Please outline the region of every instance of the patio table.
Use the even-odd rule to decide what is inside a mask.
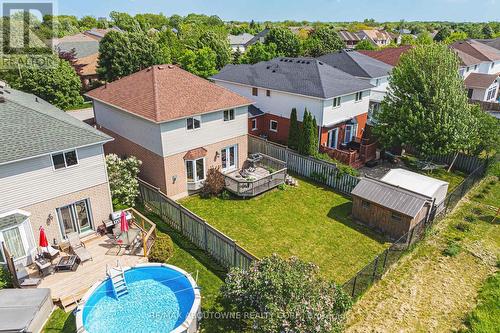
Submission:
[[[79,264],[77,255],[69,255],[71,256],[66,256],[61,258],[55,268],[55,270],[59,272],[62,271],[76,271],[77,268]]]
[[[120,248],[120,250],[125,247],[125,249],[129,248],[140,235],[142,230],[138,229],[130,229],[126,232],[123,232],[119,235],[115,241],[116,243]]]

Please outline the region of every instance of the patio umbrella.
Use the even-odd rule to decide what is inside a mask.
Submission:
[[[120,229],[122,233],[127,233],[127,241],[129,241],[128,236],[129,226],[126,218],[126,214],[125,211],[122,211],[120,217]]]
[[[43,248],[47,248],[49,244],[47,239],[46,234],[43,227],[40,227],[39,242],[39,246]]]

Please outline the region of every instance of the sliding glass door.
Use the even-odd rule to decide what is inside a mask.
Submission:
[[[236,168],[237,158],[237,145],[227,147],[221,150],[221,157],[222,167],[223,171],[231,170]]]
[[[92,230],[91,213],[89,205],[88,200],[82,200],[73,204],[62,207],[57,209],[58,216],[61,233],[64,239],[66,235],[73,232],[84,233],[88,231]]]

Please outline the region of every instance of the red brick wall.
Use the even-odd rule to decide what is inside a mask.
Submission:
[[[104,145],[104,149],[106,154],[114,153],[121,157],[124,156],[134,156],[143,162],[141,166],[140,174],[140,178],[160,188],[165,193],[167,193],[166,184],[166,173],[164,159],[160,156],[137,144],[119,135],[114,132],[103,127],[99,127],[98,129],[114,138],[114,140]]]
[[[266,113],[265,115],[259,117],[258,124],[258,131],[251,131],[251,121],[249,124],[249,133],[255,135],[259,135],[263,134],[267,135],[268,139],[275,142],[286,145],[288,138],[290,123],[290,119]],[[278,122],[278,128],[277,132],[271,131],[270,128],[270,123],[271,119]]]
[[[266,131],[265,130],[265,117],[264,115],[248,119],[248,133],[252,135],[259,136],[262,134],[266,134],[268,132]],[[252,129],[252,120],[256,120],[257,122],[257,129],[255,130]]]
[[[362,137],[366,124],[368,115],[369,114],[365,113],[356,117],[356,118],[358,126],[356,137]],[[339,124],[333,128],[335,128],[335,127],[339,129],[338,136],[338,143],[340,143],[344,141],[345,128],[346,122]],[[322,127],[320,141],[321,145],[326,145],[327,143],[328,137],[328,133],[332,128],[323,128]]]

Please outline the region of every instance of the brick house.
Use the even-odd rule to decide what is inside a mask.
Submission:
[[[93,102],[96,123],[99,129],[116,139],[105,146],[106,153],[115,153],[121,156],[134,155],[142,161],[140,177],[158,187],[171,198],[178,199],[200,189],[208,169],[212,166],[220,167],[224,171],[241,168],[247,157],[248,106],[252,104],[250,100],[172,65],[155,65],[91,91],[87,95]]]
[[[359,148],[353,147],[361,141],[367,120],[371,90],[374,86],[368,80],[357,78],[314,58],[278,58],[252,65],[228,65],[211,78],[216,84],[255,101],[254,105],[250,110],[249,133],[265,137],[271,141],[286,144],[288,139],[291,110],[296,109],[299,122],[301,122],[306,108],[317,119],[319,135],[318,149],[324,150],[342,162],[354,165],[362,164]]]
[[[7,87],[2,82],[0,90],[0,189],[0,242],[4,242],[17,263],[31,264],[36,254],[40,227],[44,228],[50,244],[63,242],[69,232],[77,232],[83,237],[95,234],[96,227],[109,218],[113,209],[106,168],[103,145],[113,139],[109,136],[76,119],[34,95],[21,92]],[[6,260],[0,247],[0,264]]]

